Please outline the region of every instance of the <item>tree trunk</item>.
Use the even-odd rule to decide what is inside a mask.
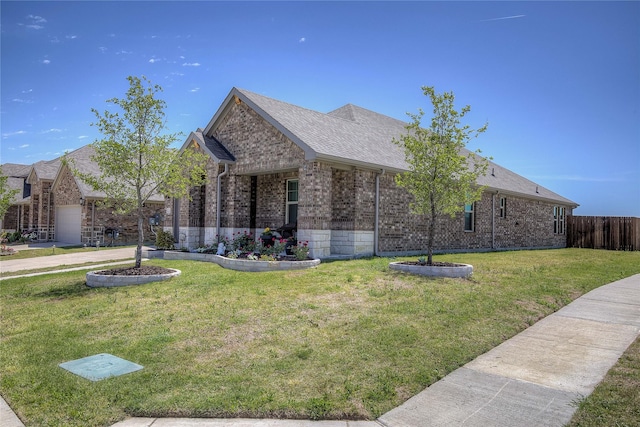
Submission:
[[[427,265],[433,265],[433,243],[434,245],[436,218],[433,216],[431,216],[429,222],[428,233],[427,254],[428,256],[427,261]]]
[[[436,219],[437,217],[435,203],[435,198],[433,193],[431,193],[430,198],[431,214],[429,218],[428,240],[427,247],[427,254],[428,256],[427,261],[427,265],[433,265],[433,248],[435,237]]]
[[[135,268],[140,268],[141,266],[142,252],[142,248],[144,240],[144,225],[143,210],[142,206],[138,206],[138,240],[135,257]]]

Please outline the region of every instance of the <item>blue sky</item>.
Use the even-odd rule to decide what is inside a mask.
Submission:
[[[207,123],[233,86],[326,113],[349,102],[403,120],[420,107],[430,113],[430,104],[419,88],[424,85],[435,86],[437,91],[454,91],[459,108],[468,103],[473,108],[466,121],[476,128],[489,121],[489,130],[468,147],[479,148],[496,162],[580,204],[575,215],[640,216],[640,2],[124,2],[1,1],[1,162],[29,164],[53,158],[98,139],[91,108],[109,109],[106,99],[125,96],[128,75],[145,76],[164,88],[168,131],[186,134]]]

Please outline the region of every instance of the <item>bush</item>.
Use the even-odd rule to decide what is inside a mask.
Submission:
[[[256,248],[256,243],[254,238],[252,234],[245,231],[233,234],[231,242],[227,245],[227,249],[234,251],[238,250],[244,253],[249,253],[253,252]]]
[[[163,230],[159,230],[156,234],[156,249],[167,250],[175,249],[174,242],[174,238],[172,233]]]

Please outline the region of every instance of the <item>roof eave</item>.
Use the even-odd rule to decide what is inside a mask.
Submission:
[[[527,199],[532,200],[536,200],[548,202],[568,206],[574,209],[581,205],[567,199],[561,199],[546,197],[538,195],[529,194],[513,191],[503,189],[489,186],[485,186],[485,191],[492,192],[492,193],[518,197]]]

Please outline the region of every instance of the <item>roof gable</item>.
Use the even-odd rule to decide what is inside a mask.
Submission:
[[[101,170],[97,162],[92,159],[95,154],[95,150],[93,146],[89,144],[68,153],[66,155],[73,163],[72,168],[77,170],[82,173],[97,176],[101,175]],[[107,197],[104,192],[95,190],[88,184],[72,173],[71,175],[83,198],[90,199],[103,199]],[[69,165],[64,165],[60,159],[56,159],[60,161],[59,168],[56,172],[56,177],[54,182],[52,188],[56,189],[62,177],[62,172],[65,168],[69,169]],[[148,201],[156,201],[160,202],[164,200],[164,196],[155,194]]]
[[[183,150],[191,144],[195,142],[215,161],[219,163],[234,163],[236,159],[226,148],[225,146],[218,141],[215,137],[204,135],[202,129],[197,129],[194,133],[192,131],[181,148],[181,152]]]

